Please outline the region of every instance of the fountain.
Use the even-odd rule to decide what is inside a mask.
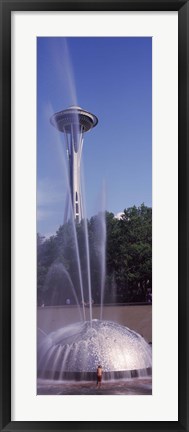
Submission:
[[[61,380],[65,379],[76,380],[95,380],[97,364],[101,364],[103,369],[103,379],[129,378],[136,377],[143,377],[151,374],[151,349],[142,336],[133,331],[128,328],[110,321],[96,320],[92,320],[92,327],[89,321],[69,325],[43,337],[38,352],[38,376],[54,380]]]
[[[97,364],[101,364],[104,372],[103,379],[108,380],[118,378],[144,377],[150,375],[152,366],[151,353],[151,348],[142,336],[126,327],[111,321],[102,320],[103,293],[105,280],[105,246],[106,238],[105,219],[103,215],[99,220],[99,231],[100,235],[99,252],[99,259],[101,271],[101,305],[100,320],[92,319],[92,308],[90,262],[90,254],[87,227],[80,182],[80,171],[81,155],[83,144],[83,134],[94,127],[98,121],[97,117],[77,106],[73,106],[68,109],[55,114],[50,119],[51,124],[64,134],[66,138],[69,184],[65,214],[65,221],[70,220],[72,224],[78,265],[78,276],[80,285],[83,313],[83,320],[59,329],[47,335],[40,333],[38,340],[38,377],[46,379],[59,380],[67,379],[72,380],[95,380]],[[76,232],[76,223],[84,222],[85,242],[85,250],[87,258],[86,266],[87,270],[88,293],[90,313],[90,319],[86,322],[85,315],[83,285],[79,250]],[[64,270],[73,292],[74,288],[69,276]]]

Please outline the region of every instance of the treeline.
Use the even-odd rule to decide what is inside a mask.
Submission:
[[[47,239],[37,234],[37,273],[38,305],[60,305],[69,302],[73,304],[82,302],[81,285],[83,290],[83,296],[85,303],[89,301],[88,287],[90,283],[93,302],[97,304],[101,302],[101,292],[104,285],[103,299],[105,303],[124,302],[151,302],[152,276],[152,209],[143,204],[139,207],[134,206],[124,210],[120,219],[115,218],[113,213],[100,213],[89,220],[76,224],[69,222],[59,227],[55,235]],[[88,270],[90,266],[90,280]]]

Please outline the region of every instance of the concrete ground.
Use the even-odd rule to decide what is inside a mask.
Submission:
[[[106,381],[102,382],[102,387],[98,389],[95,382],[67,382],[69,381],[62,382],[38,380],[38,384],[37,393],[39,395],[152,395],[152,381],[151,376],[147,378],[139,378],[127,380],[122,380]]]

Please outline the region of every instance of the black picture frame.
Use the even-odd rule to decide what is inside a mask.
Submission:
[[[189,348],[188,338],[189,332],[188,318],[189,302],[188,286],[189,276],[189,200],[188,196],[189,190],[189,130],[188,126],[189,120],[189,7],[188,0],[112,0],[94,1],[34,0],[30,1],[24,0],[0,0],[0,28],[1,34],[0,57],[0,137],[0,171],[1,175],[0,186],[0,217],[1,237],[0,258],[1,262],[0,311],[0,431],[54,431],[61,430],[66,431],[103,430],[116,431],[114,430],[137,431],[145,430],[158,431],[189,431],[189,358],[188,354]],[[11,421],[11,126],[11,11],[56,11],[123,11],[127,10],[138,11],[178,11],[179,53],[178,63],[179,67],[179,134],[178,158],[179,188],[179,225],[178,229],[179,237],[178,241],[179,247],[178,313],[179,323],[178,333],[179,337],[179,355],[178,416],[178,422],[161,421],[147,422],[97,422],[61,422]]]

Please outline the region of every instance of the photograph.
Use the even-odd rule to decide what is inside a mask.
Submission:
[[[37,195],[36,222],[37,264],[37,395],[152,395],[152,195],[152,37],[38,37],[36,41],[37,59]]]

